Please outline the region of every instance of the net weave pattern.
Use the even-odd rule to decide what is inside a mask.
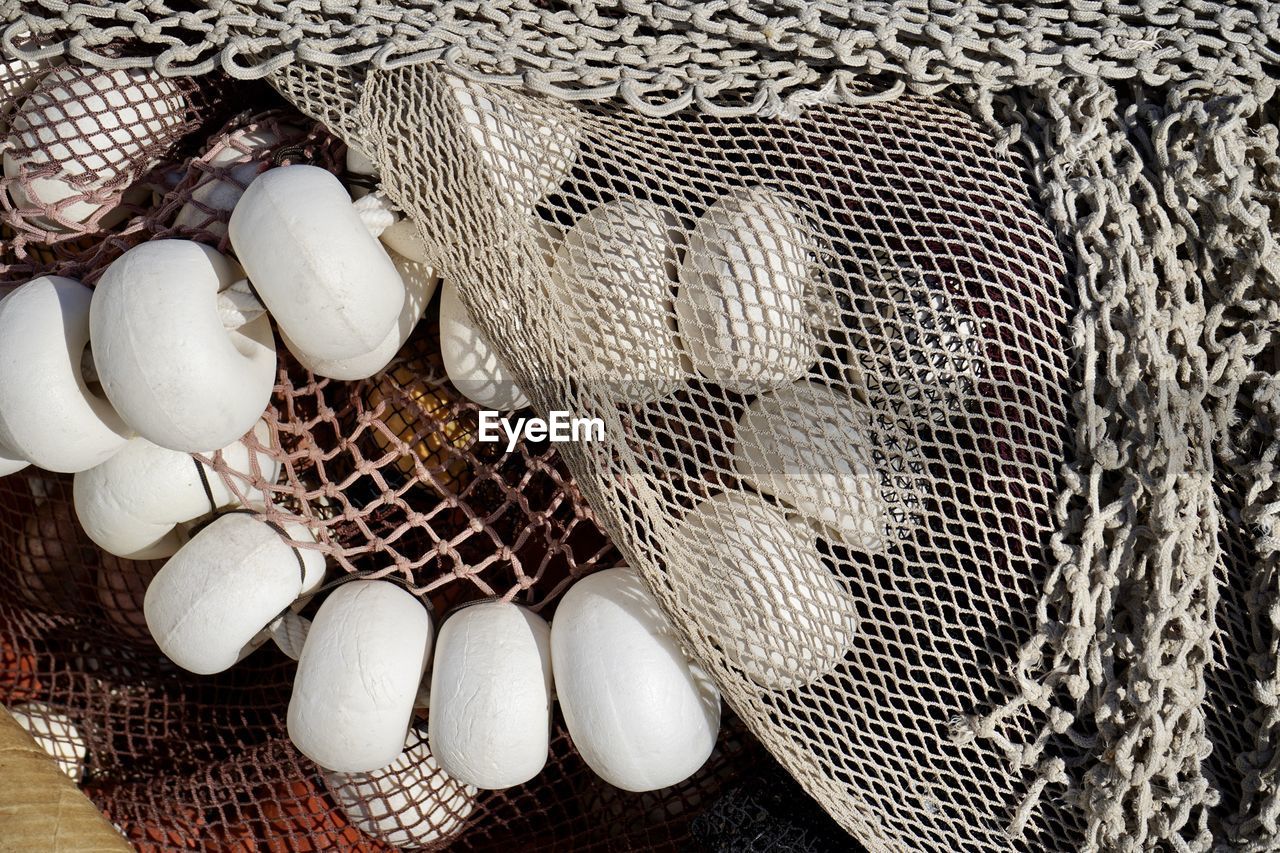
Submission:
[[[872,849],[1273,850],[1280,846],[1279,390],[1274,335],[1280,312],[1276,66],[1280,11],[1274,4],[1185,1],[1177,4],[957,3],[546,5],[464,5],[212,4],[185,17],[160,4],[7,7],[10,40],[30,30],[53,51],[110,64],[90,47],[129,36],[169,51],[145,61],[172,73],[223,66],[241,75],[266,74],[291,101],[380,164],[386,193],[407,212],[537,410],[567,409],[604,418],[607,440],[566,449],[563,457],[602,526],[651,587],[749,729],[842,827]],[[767,343],[771,358],[796,358],[858,418],[873,475],[858,493],[879,511],[873,542],[820,533],[813,576],[755,578],[747,591],[722,571],[780,543],[777,525],[722,511],[689,533],[688,519],[708,497],[760,491],[734,459],[751,397],[681,366],[677,386],[652,402],[630,403],[600,377],[595,296],[558,285],[546,249],[597,205],[622,198],[662,206],[683,235],[728,191],[765,186],[800,223],[769,245],[807,258],[806,289],[790,306],[742,299],[744,313],[767,304],[792,333]],[[479,81],[504,121],[478,127],[457,100],[453,74]],[[793,430],[780,448],[819,469],[834,432]],[[536,145],[503,160],[513,140],[576,140],[570,169]],[[680,320],[681,339],[716,342],[710,324]],[[818,676],[778,686],[778,676],[815,667]],[[782,647],[752,645],[762,626]],[[790,504],[766,496],[767,517]],[[197,38],[165,44],[165,29]]]
[[[1274,57],[1280,12],[1264,0],[1220,4],[1190,0],[1167,4],[1066,2],[1024,4],[948,0],[844,3],[800,0],[626,3],[505,0],[501,3],[363,0],[216,0],[195,4],[150,0],[76,2],[4,0],[0,17],[17,23],[5,34],[7,43],[34,32],[47,51],[62,53],[76,60],[117,67],[141,63],[177,76],[221,69],[235,76],[260,77],[294,63],[334,68],[365,64],[380,68],[430,61],[466,76],[584,101],[618,97],[640,111],[661,114],[693,106],[706,113],[792,112],[812,102],[868,96],[849,87],[869,76],[883,78],[882,98],[906,89],[925,92],[960,83],[997,87],[1038,84],[1074,75],[1154,84],[1196,78],[1256,78]],[[125,56],[104,48],[127,38],[137,47]]]

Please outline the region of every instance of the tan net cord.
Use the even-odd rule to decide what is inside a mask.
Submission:
[[[1173,79],[1261,76],[1261,62],[1273,59],[1280,16],[1267,0],[1221,3],[1180,0],[1155,7],[1139,4],[981,2],[977,0],[908,0],[812,4],[806,0],[699,3],[677,0],[635,4],[605,0],[561,4],[536,0],[509,0],[483,5],[457,0],[331,0],[318,12],[311,0],[242,0],[188,6],[168,0],[143,0],[92,6],[49,0],[3,0],[0,18],[22,23],[5,35],[8,43],[30,31],[48,37],[47,52],[109,67],[152,66],[176,76],[220,69],[239,77],[265,77],[295,63],[324,68],[391,67],[427,61],[461,75],[582,101],[615,98],[640,111],[665,116],[689,107],[714,114],[793,114],[807,105],[866,96],[861,84],[871,75],[883,79],[887,91],[936,92],[956,83],[973,82],[992,88],[1033,84],[1079,74],[1123,83],[1139,75],[1155,83]],[[104,47],[127,37],[138,40],[123,57]]]
[[[504,341],[510,364],[541,408],[565,407],[606,417],[606,446],[566,446],[568,458],[628,558],[646,572],[679,625],[692,633],[694,651],[714,668],[729,701],[764,742],[846,828],[872,848],[967,843],[997,849],[1004,845],[1004,807],[1017,789],[992,758],[948,746],[948,708],[969,707],[1002,684],[988,651],[946,638],[946,622],[937,624],[935,649],[927,649],[921,618],[942,604],[973,610],[990,642],[1013,656],[1018,628],[1002,621],[1033,603],[1035,567],[1016,558],[982,592],[1000,602],[982,606],[965,591],[967,562],[950,571],[924,568],[932,558],[906,549],[867,566],[850,554],[831,556],[840,571],[867,576],[859,588],[868,606],[853,664],[840,667],[839,678],[809,700],[763,696],[726,665],[714,644],[715,620],[672,594],[656,561],[697,560],[663,540],[696,478],[724,475],[727,462],[717,430],[732,431],[735,404],[692,386],[686,404],[667,415],[661,409],[610,413],[590,384],[567,389],[563,377],[578,354],[555,350],[538,328],[554,327],[555,300],[542,292],[541,253],[522,243],[527,233],[484,198],[439,77],[423,67],[373,76],[363,102],[365,141],[382,154],[388,190],[421,219],[425,234],[466,233],[476,237],[441,249],[493,340]],[[833,185],[849,199],[854,181],[874,180],[875,168],[893,158],[895,134],[914,134],[930,148],[956,139],[967,157],[986,166],[978,127],[942,103],[908,99],[898,105],[823,112],[793,127],[747,125],[741,149],[747,157],[758,139],[778,138],[812,154],[803,166],[817,168],[837,127],[864,141],[869,172]],[[707,175],[717,133],[735,126],[690,117],[649,122],[602,112],[575,115],[601,163],[582,184],[638,159],[677,163],[690,174]],[[1014,280],[1046,292],[1023,303],[1000,289],[987,289],[982,298],[999,301],[1010,322],[1046,342],[1033,371],[1044,371],[1050,388],[1061,387],[1066,365],[1054,352],[1054,313],[1061,315],[1052,239],[1042,229]],[[1020,481],[1047,513],[1049,494],[1035,469],[1057,457],[1056,434],[1065,413],[1050,395],[1017,401],[1035,464],[1009,467],[986,482],[959,467],[950,473],[987,501],[1020,513],[1002,492]],[[894,418],[877,429],[877,435],[904,448],[928,440],[916,418],[929,416],[927,400],[896,413],[909,435],[898,438]],[[1035,830],[1033,848],[1070,848],[1076,835],[1071,816],[1056,814]],[[986,176],[983,187],[1017,205],[1016,170]],[[893,658],[920,654],[934,661],[924,681],[892,666]],[[968,549],[1014,547],[1004,532],[970,530]],[[903,242],[918,239],[892,206],[872,227],[900,228]],[[661,198],[698,204],[674,174]],[[923,736],[928,746],[902,762],[894,755],[901,745]],[[457,157],[421,156],[418,138],[431,137],[435,150],[460,151]],[[1006,212],[1019,235],[1035,234],[1034,220]],[[540,119],[555,125],[566,114],[549,104],[537,107]],[[1048,516],[1032,515],[1014,537],[1029,536]],[[671,491],[641,487],[651,477],[670,480]],[[904,521],[911,537],[926,535],[918,518]],[[926,547],[940,553],[961,542],[943,538]],[[888,384],[894,368],[877,362],[876,375]],[[968,427],[982,432],[997,421],[981,416]],[[988,605],[1003,614],[991,621],[977,613]],[[676,466],[692,464],[697,456],[697,474],[681,475]],[[896,392],[886,383],[882,403],[890,406]],[[963,193],[974,170],[955,177]],[[729,156],[722,168],[747,171]],[[707,589],[706,599],[713,602],[726,591]],[[907,490],[916,490],[908,470]]]

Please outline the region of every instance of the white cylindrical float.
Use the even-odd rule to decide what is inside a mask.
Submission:
[[[276,528],[248,513],[225,514],[198,533],[164,565],[147,590],[144,607],[148,627],[159,648],[176,664],[199,675],[225,671],[267,639],[265,628],[300,597],[316,589],[325,577],[325,559],[318,550],[292,547]],[[298,542],[313,541],[310,531],[298,524],[283,528],[290,538]]]
[[[856,603],[841,581],[822,562],[811,527],[790,519],[757,495],[745,492],[725,492],[700,503],[684,517],[674,538],[686,555],[672,562],[669,578],[687,607],[714,629],[728,661],[758,685],[771,690],[796,689],[817,680],[841,664],[852,644],[857,622]]]
[[[59,218],[71,223],[84,223],[101,214],[101,224],[110,224],[110,209],[120,202],[127,187],[113,187],[125,174],[140,174],[155,165],[186,116],[187,101],[178,84],[154,72],[137,69],[100,70],[68,65],[46,74],[12,119],[2,165],[14,205],[53,230],[62,226],[48,215],[55,209]]]
[[[302,350],[310,359],[333,360],[357,357],[376,349],[394,328],[405,300],[405,288],[390,257],[361,221],[340,181],[327,171],[313,166],[298,165],[273,169],[258,177],[244,194],[230,218],[229,235],[236,254],[260,296],[296,352]]]
[[[411,219],[402,215],[398,220],[381,232],[378,238],[395,260],[397,257],[415,264],[429,264],[429,250],[423,241]],[[366,154],[353,146],[349,146],[346,155],[346,169],[349,174],[367,178],[376,178],[378,174],[377,167]],[[352,198],[358,200],[369,194],[372,190],[352,180],[348,189]]]
[[[653,203],[621,199],[597,206],[579,220],[565,235],[550,272],[573,329],[570,337],[575,377],[609,391],[611,396],[633,403],[651,402],[673,391],[682,380],[681,352],[672,300],[674,284],[669,272],[675,265],[676,247],[670,236],[674,220]]]
[[[255,127],[234,131],[221,140],[218,150],[200,159],[218,173],[202,174],[200,182],[193,188],[190,198],[178,212],[173,223],[175,227],[189,229],[202,228],[219,237],[226,235],[225,217],[234,210],[245,190],[266,166],[264,160],[270,150],[281,143],[281,135],[270,127]]]
[[[87,746],[79,729],[71,718],[43,702],[29,702],[16,705],[8,709],[12,717],[57,764],[64,774],[78,784],[83,780],[88,753]]]
[[[432,642],[432,619],[420,601],[398,585],[384,581],[351,581],[334,590],[321,606],[314,619],[301,654],[288,713],[288,733],[295,746],[324,769],[346,773],[368,773],[393,763],[402,751],[422,677],[429,660]]]
[[[737,424],[733,454],[733,469],[751,486],[786,503],[849,546],[865,552],[876,552],[885,545],[888,516],[882,490],[881,473],[875,462],[871,414],[866,404],[818,382],[803,380],[773,391],[765,392],[749,405]]]
[[[242,503],[217,471],[186,453],[163,448],[136,437],[110,460],[75,477],[73,491],[76,513],[85,531],[98,546],[113,555],[136,560],[147,560],[171,556],[184,544],[177,526]],[[251,451],[242,439],[222,449],[222,462],[233,471],[248,478],[256,471],[263,480],[274,484],[281,464],[268,453]],[[271,447],[271,428],[261,419],[252,430],[259,446]],[[260,503],[267,497],[257,490],[246,496],[250,503]]]
[[[0,477],[7,476],[25,469],[31,464],[28,461],[19,457],[10,451],[0,448]]]
[[[57,57],[37,60],[17,59],[0,59],[0,102],[15,105],[18,99],[34,90],[49,68],[61,64],[62,59]],[[5,130],[4,118],[0,116],[0,133]]]
[[[802,378],[817,358],[817,345],[806,300],[811,284],[813,235],[794,205],[783,196],[764,187],[734,189],[721,197],[696,221],[679,274],[679,288],[675,304],[681,342],[699,373],[736,393],[753,394]]]
[[[482,85],[451,75],[444,79],[458,107],[463,122],[477,150],[484,180],[493,197],[510,216],[529,216],[543,197],[552,192],[569,176],[579,157],[581,130],[575,121],[567,121],[557,112],[550,117],[524,108],[517,96],[508,91],[490,93]],[[567,103],[559,102],[559,111],[572,109]]]
[[[134,247],[111,264],[103,275],[94,294],[91,316],[94,361],[102,387],[125,421],[150,442],[172,450],[207,453],[233,443],[252,429],[269,403],[276,376],[275,344],[269,320],[265,314],[235,329],[227,330],[219,312],[219,295],[241,277],[239,267],[213,249],[187,240],[160,240]]]
[[[355,145],[348,145],[345,157],[345,167],[348,172],[359,176],[372,177],[378,174],[377,166],[369,155]]]
[[[388,251],[417,263],[427,263],[429,259],[429,250],[419,234],[413,221],[406,215],[401,218],[382,232],[379,238]]]
[[[413,849],[433,847],[458,835],[475,809],[478,790],[451,777],[439,765],[429,749],[427,731],[416,727],[410,729],[402,754],[388,766],[370,773],[352,774],[326,772],[323,776],[326,786],[349,820],[365,834],[398,848]]]
[[[552,689],[550,629],[543,618],[511,602],[489,601],[465,606],[443,622],[437,642],[432,673],[429,723],[431,752],[451,777],[481,789],[504,789],[529,781],[541,771],[548,756]]]
[[[486,337],[476,326],[451,280],[442,282],[439,310],[439,322],[442,359],[449,379],[459,392],[478,405],[487,408],[506,411],[527,407],[529,403],[523,392],[512,380]]]
[[[303,349],[292,344],[287,335],[282,332],[286,344],[306,369],[319,376],[345,381],[352,381],[370,377],[383,370],[396,355],[415,329],[436,291],[440,278],[432,268],[393,253],[391,256],[405,286],[405,302],[396,324],[380,345],[370,352],[352,358],[328,360],[311,358]]]
[[[572,587],[558,606],[552,628],[552,659],[557,696],[574,744],[591,769],[612,785],[633,792],[650,791],[676,784],[696,772],[710,755],[716,743],[720,717],[720,695],[707,674],[687,660],[668,621],[636,572],[626,567],[591,574]]]
[[[46,470],[67,473],[85,470],[104,462],[124,446],[131,432],[109,402],[91,391],[83,373],[82,360],[90,338],[92,290],[71,279],[49,276],[34,279],[0,300],[0,443],[8,455],[25,459]]]

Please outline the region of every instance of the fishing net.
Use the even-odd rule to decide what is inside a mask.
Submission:
[[[150,638],[141,608],[147,585],[164,562],[124,560],[98,550],[78,525],[69,477],[29,469],[0,480],[0,571],[11,594],[0,607],[0,699],[31,729],[138,850],[360,850],[431,849],[463,838],[470,849],[493,849],[529,834],[585,850],[600,836],[600,849],[678,847],[697,811],[759,759],[760,749],[737,722],[726,726],[720,748],[699,774],[674,789],[643,795],[601,789],[558,723],[547,770],[528,785],[505,792],[468,792],[454,812],[432,805],[446,786],[459,787],[432,763],[358,782],[325,773],[291,747],[284,729],[295,663],[270,645],[222,676],[199,679],[164,660]],[[452,389],[442,367],[434,307],[387,369],[361,383],[317,379],[283,354],[266,433],[253,447],[282,464],[278,479],[231,470],[218,455],[205,460],[242,499],[255,490],[270,497],[272,519],[307,520],[335,575],[396,576],[442,614],[457,604],[491,595],[512,599],[550,616],[556,598],[575,578],[620,560],[551,443],[481,444],[477,439],[477,408]],[[40,275],[67,275],[92,283],[122,252],[147,240],[185,237],[227,250],[226,223],[239,193],[263,170],[298,162],[325,167],[346,179],[344,144],[262,85],[238,87],[237,115],[194,123],[141,154],[149,164],[126,189],[114,222],[96,221],[76,238],[44,243],[47,232],[6,240],[0,281],[11,286]],[[225,91],[227,80],[182,80],[183,90]],[[424,744],[425,722],[420,722],[407,754]],[[97,197],[92,190],[65,203]]]
[[[48,37],[49,54],[113,66],[267,77],[293,104],[374,160],[386,195],[413,221],[431,265],[444,271],[536,410],[600,418],[603,440],[558,446],[573,483],[625,559],[638,569],[745,726],[843,829],[873,850],[1275,849],[1280,833],[1275,557],[1277,256],[1276,8],[1265,3],[1176,3],[1169,9],[1095,4],[646,4],[503,2],[500,11],[453,3],[249,3],[180,15],[161,2],[122,11],[152,25],[145,50],[105,56],[92,25],[41,2],[9,29]]]

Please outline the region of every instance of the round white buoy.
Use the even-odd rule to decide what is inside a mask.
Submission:
[[[76,475],[73,486],[75,510],[84,530],[97,546],[115,556],[137,560],[149,560],[171,556],[184,544],[177,526],[217,511],[243,505],[222,477],[211,466],[195,460],[190,454],[165,449],[136,437],[106,463]],[[231,470],[248,478],[255,473],[268,483],[274,483],[281,464],[268,453],[251,451],[242,439],[222,449],[222,462]],[[271,428],[261,419],[252,430],[258,445],[271,446]],[[266,496],[252,488],[246,497],[251,504],[264,501]]]
[[[431,847],[458,835],[476,808],[477,789],[450,777],[440,766],[431,752],[426,732],[416,727],[410,729],[402,754],[387,767],[369,773],[351,774],[327,772],[323,775],[325,785],[349,820],[364,833],[396,847],[412,849]]]
[[[51,230],[65,227],[49,214],[71,223],[83,223],[102,213],[101,225],[111,225],[111,209],[123,199],[126,188],[108,189],[125,174],[145,172],[164,154],[164,145],[183,121],[187,102],[178,84],[154,72],[137,69],[102,70],[65,65],[46,74],[13,116],[3,160],[4,176],[10,181],[9,192],[15,206]]]
[[[695,224],[679,274],[679,289],[675,302],[680,338],[697,371],[731,391],[746,394],[757,393],[801,378],[817,358],[817,340],[811,328],[806,300],[811,278],[812,235],[794,206],[781,195],[762,187],[736,189],[719,198]]]
[[[388,365],[411,335],[432,299],[440,282],[440,277],[432,268],[393,253],[391,257],[404,284],[406,297],[398,321],[380,345],[369,352],[351,358],[327,360],[311,358],[303,348],[292,345],[287,336],[282,334],[291,352],[295,354],[302,365],[316,375],[344,381],[353,381],[367,378],[380,372]]]
[[[265,305],[291,343],[291,350],[317,360],[350,359],[375,350],[394,329],[405,301],[405,288],[390,256],[362,222],[341,182],[327,171],[313,166],[297,165],[268,170],[252,183],[230,216],[229,235],[236,254]]]
[[[558,605],[552,628],[552,659],[557,696],[574,744],[591,769],[612,785],[633,792],[654,790],[676,784],[696,772],[710,755],[716,742],[720,718],[720,696],[715,686],[702,670],[688,661],[678,645],[674,630],[636,572],[629,568],[615,568],[590,575],[573,586]]]
[[[752,402],[737,422],[732,466],[747,484],[782,501],[832,532],[839,541],[867,553],[883,549],[889,517],[882,491],[881,473],[875,461],[871,416],[865,403],[817,382],[805,380],[762,394]]]
[[[0,448],[0,478],[23,470],[31,464],[28,461],[19,457],[10,451]]]
[[[32,280],[0,300],[0,443],[9,457],[23,459],[52,472],[72,473],[100,465],[124,446],[131,431],[108,401],[92,391],[83,371],[84,352],[89,342],[92,290],[68,278],[46,276]]]
[[[264,160],[271,149],[281,143],[281,134],[270,127],[253,127],[234,131],[221,140],[217,152],[203,156],[201,162],[218,170],[218,174],[202,175],[201,181],[192,190],[190,198],[179,210],[173,222],[174,227],[189,229],[202,228],[217,237],[225,236],[227,229],[224,218],[234,210],[245,190],[268,164]]]
[[[672,300],[674,283],[667,272],[675,265],[676,247],[669,235],[674,220],[653,203],[622,200],[599,205],[586,214],[565,234],[550,271],[572,326],[573,371],[576,377],[630,403],[651,402],[675,390],[683,378],[680,346]]]
[[[247,513],[232,512],[217,519],[186,543],[161,569],[148,587],[144,603],[145,618],[153,638],[165,655],[182,668],[201,675],[223,672],[267,640],[266,626],[300,597],[316,589],[325,577],[325,559],[318,550],[292,547],[275,527]],[[315,541],[308,528],[290,524],[283,531],[296,542]]]
[[[430,657],[433,621],[420,600],[396,584],[384,581],[351,581],[334,590],[321,606],[312,623],[300,657],[287,719],[289,736],[296,747],[323,768],[343,773],[367,773],[389,765],[401,754],[420,683]]]
[[[442,283],[439,310],[439,321],[442,356],[447,375],[457,390],[477,405],[496,410],[508,411],[526,407],[530,404],[523,392],[511,379],[488,340],[476,326],[452,282],[447,280]]]
[[[793,522],[759,496],[745,492],[726,492],[702,502],[685,516],[673,537],[687,555],[672,564],[669,576],[678,595],[709,624],[713,624],[727,660],[760,686],[774,690],[795,689],[817,680],[840,664],[851,645],[856,626],[856,603],[841,582],[823,563],[810,528],[799,522]]]
[[[551,703],[550,629],[544,619],[511,602],[489,601],[464,606],[443,622],[437,642],[432,673],[429,723],[431,752],[453,778],[481,789],[504,789],[529,781],[541,771],[548,756]]]
[[[8,710],[14,719],[48,755],[54,758],[60,769],[77,784],[83,780],[88,753],[87,746],[79,729],[70,717],[43,702],[29,702],[16,705]]]
[[[464,124],[476,148],[491,195],[511,215],[528,216],[540,200],[553,191],[569,176],[579,156],[581,131],[576,122],[541,116],[523,108],[517,98],[505,93],[492,93],[479,84],[453,76],[446,76],[445,81],[457,105]]]
[[[142,244],[128,251],[110,265],[95,290],[91,313],[91,331],[94,359],[102,386],[123,419],[149,442],[174,451],[208,453],[231,444],[251,430],[268,405],[276,377],[275,343],[269,320],[265,314],[237,328],[227,329],[219,311],[219,295],[242,277],[236,264],[209,247],[187,240],[161,240]]]

